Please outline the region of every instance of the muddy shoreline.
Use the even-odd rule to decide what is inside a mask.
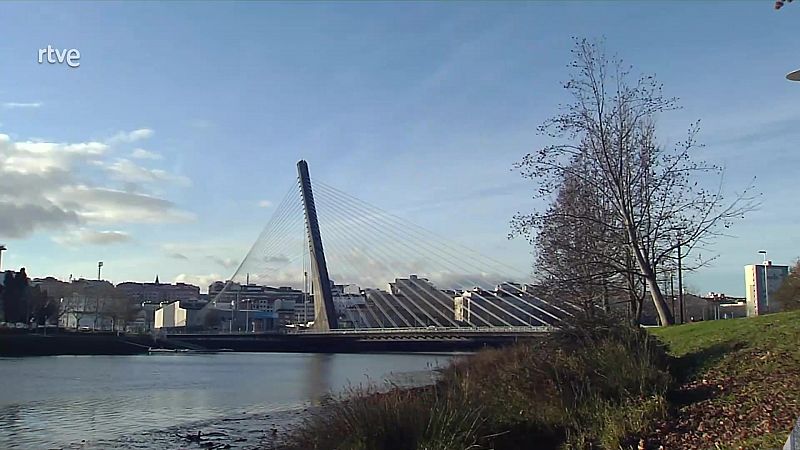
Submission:
[[[244,413],[240,415],[188,423],[106,439],[90,439],[72,443],[66,446],[52,448],[52,450],[140,450],[149,449],[153,450],[196,449],[236,449],[243,450],[272,449],[276,441],[301,423],[304,418],[321,407],[307,404],[275,409],[268,412]]]

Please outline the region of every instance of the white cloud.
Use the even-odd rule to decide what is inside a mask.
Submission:
[[[262,208],[268,208],[272,206],[272,202],[268,200],[262,200],[258,202],[258,206]]]
[[[141,148],[137,148],[133,150],[130,156],[137,159],[144,159],[159,160],[163,159],[163,156],[157,153],[153,152]]]
[[[45,173],[64,169],[82,161],[89,157],[102,156],[108,149],[108,145],[98,142],[89,142],[68,144],[64,143],[30,141],[12,142],[7,135],[0,134],[0,162],[5,172],[14,172],[26,174],[34,173]]]
[[[194,215],[177,209],[173,203],[167,200],[143,194],[129,192],[106,188],[97,188],[83,185],[63,187],[55,196],[59,201],[77,211],[84,220],[91,222],[118,223],[155,223],[182,222],[195,219]]]
[[[39,108],[44,104],[41,102],[3,102],[3,107],[8,109],[23,108]]]
[[[224,280],[220,274],[214,273],[209,274],[205,275],[198,275],[181,273],[175,277],[174,282],[186,283],[196,285],[200,287],[202,292],[206,292],[209,285],[215,281]]]
[[[128,233],[121,231],[101,231],[82,228],[58,237],[53,240],[62,245],[73,246],[84,244],[95,245],[110,245],[130,241],[131,237]]]
[[[284,255],[277,255],[273,256],[270,256],[263,258],[263,261],[267,263],[281,263],[285,264],[290,262],[290,258]]]
[[[239,264],[239,262],[231,258],[223,258],[216,256],[208,256],[209,259],[222,266],[227,269],[236,268]]]
[[[184,176],[172,174],[160,169],[148,169],[137,164],[127,159],[118,159],[106,168],[113,179],[127,183],[152,183],[165,182],[174,183],[181,186],[187,186],[191,185],[190,179]]]
[[[123,143],[127,143],[134,142],[150,138],[154,135],[154,130],[146,128],[142,128],[127,132],[120,132],[108,139],[108,142],[112,144]]]
[[[160,223],[190,220],[195,216],[179,209],[170,201],[137,189],[133,192],[117,190],[114,185],[134,179],[148,187],[156,188],[165,183],[188,185],[188,179],[162,170],[141,168],[132,163],[107,162],[108,144],[94,141],[67,143],[39,141],[13,141],[8,135],[0,134],[0,236],[22,239],[41,229],[71,229],[91,223]],[[85,232],[78,237],[87,242],[120,239],[122,235],[112,234],[90,236]]]

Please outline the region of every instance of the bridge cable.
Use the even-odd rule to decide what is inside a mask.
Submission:
[[[498,320],[504,323],[508,326],[512,326],[512,325],[492,312],[485,309],[480,304],[476,304],[476,306],[491,315]],[[491,326],[491,323],[487,322],[482,316],[477,315],[475,316],[488,325]],[[453,310],[451,305],[445,304],[445,306],[448,310],[452,312]],[[409,239],[402,238],[395,240],[403,243]],[[525,321],[517,317],[515,317],[521,324],[525,324]],[[368,235],[365,234],[360,236],[362,240],[366,240]],[[432,297],[438,301],[442,304],[442,300],[437,297]],[[357,217],[361,215],[356,212],[352,214]],[[420,254],[414,249],[412,249],[412,253]],[[374,227],[368,222],[364,222],[369,226]],[[344,219],[343,222],[348,222],[348,219]],[[408,281],[413,284],[413,279]],[[349,222],[353,222],[356,221],[351,219]],[[377,248],[381,247],[378,244],[376,247]],[[538,322],[542,321],[536,318]],[[402,253],[398,252],[395,248],[396,253]],[[504,313],[508,314],[507,312],[503,311]],[[442,292],[437,290],[436,292]],[[470,324],[473,326],[475,324]],[[391,239],[391,241],[395,239]],[[444,295],[444,293],[441,294]]]
[[[340,220],[328,223],[334,229],[340,229],[347,230],[348,241],[360,240],[366,244],[369,239],[369,234],[365,233],[360,233],[357,237],[350,233],[354,228],[347,226],[337,227],[333,227],[332,223],[340,223],[346,225],[352,223],[346,216],[331,212],[331,216],[334,216]],[[425,303],[435,312],[436,312],[453,325],[457,327],[457,323],[450,317],[440,311],[440,309],[434,306],[423,297],[424,289],[422,294],[413,291],[413,288],[411,293],[419,300]],[[359,251],[358,247],[353,247],[353,251],[357,251],[371,261],[374,267],[376,262],[390,271],[389,267],[382,259],[374,258],[372,254]],[[446,303],[437,298],[432,296],[440,305],[445,307],[449,314],[453,314],[452,303]],[[390,307],[402,318],[398,311],[394,307],[392,302],[387,301]],[[381,244],[373,244],[372,247],[376,249],[381,249]],[[375,294],[384,298],[380,290],[375,290]],[[425,324],[415,314],[414,317],[420,324]],[[409,298],[416,306],[424,312],[424,309],[420,308],[418,304]],[[439,325],[438,321],[429,316],[429,318]],[[414,280],[409,278],[409,283],[413,284]],[[321,198],[326,197],[326,194],[322,194]],[[408,294],[403,295],[408,299]],[[414,314],[410,309],[409,313]],[[327,210],[324,215],[327,215]],[[442,292],[437,290],[436,292]]]
[[[416,298],[425,303],[435,312],[442,316],[446,320],[450,322],[454,325],[458,325],[451,318],[444,314],[437,308],[435,307],[423,297],[419,294],[415,292],[412,292]],[[407,294],[404,296],[414,303],[416,307],[420,310],[432,321],[438,325],[441,326],[440,322],[432,317],[426,312],[424,308],[420,308],[419,305],[410,298],[409,299]],[[372,262],[378,262],[383,266],[388,268],[388,266],[380,260],[374,258],[365,252],[360,252]],[[339,223],[348,223],[347,219],[341,219],[342,216],[335,213],[330,213],[340,218]],[[448,312],[452,313],[452,306],[445,303],[444,305]],[[368,235],[364,234],[360,234],[357,239],[366,240]],[[348,241],[352,242],[354,240],[352,235],[348,234],[349,238]],[[415,315],[415,319],[420,322],[425,323]],[[380,245],[375,245],[374,248],[380,248]],[[348,229],[352,227],[341,227],[344,229]],[[387,302],[391,307],[393,302]],[[378,292],[377,292],[383,299],[383,295]],[[353,250],[358,250],[355,246]],[[409,312],[413,314],[413,312],[409,310]]]
[[[536,316],[532,314],[528,311],[522,309],[502,297],[496,297],[505,303],[509,304],[535,320],[540,323],[546,323]],[[511,326],[508,322],[487,310],[477,303],[475,303],[475,306],[479,307],[492,316],[497,319],[509,326]],[[502,309],[503,308],[499,308],[503,313],[511,316],[524,325],[528,323],[511,313]],[[403,243],[414,240],[413,239],[409,239],[407,234],[401,237],[395,241]],[[387,228],[397,231],[398,229],[393,223],[387,223],[384,219],[384,222]],[[367,215],[356,213],[352,215],[359,217],[363,217]],[[486,300],[485,298],[478,293],[474,292],[472,293]],[[325,191],[325,194],[330,196],[331,194]],[[487,300],[488,305],[492,303]],[[480,315],[476,317],[482,318]],[[318,192],[320,191],[318,188]]]
[[[437,235],[422,227],[383,210],[322,182],[318,182],[321,188],[337,193],[343,197],[360,204],[366,209],[370,209],[404,224],[411,230],[415,230],[417,235],[430,237],[441,246],[455,250],[458,253],[472,253],[480,259],[493,262],[508,271],[516,272],[517,270],[503,263],[481,254],[461,245],[451,242],[447,239]],[[536,297],[541,302],[567,315],[572,316],[572,314],[540,298]],[[579,311],[580,308],[568,301],[561,302]],[[513,288],[529,297],[530,294],[518,288]],[[463,258],[463,255],[458,256]]]
[[[411,234],[395,226],[394,222],[389,222],[385,218],[385,216],[393,217],[389,214],[382,211],[363,202],[356,199],[360,204],[365,205],[375,211],[377,211],[381,214],[370,214],[377,219],[394,228],[406,233],[406,240],[415,240]],[[511,296],[533,308],[547,315],[556,320],[561,320],[561,318],[552,314],[548,311],[544,310],[537,306],[530,303],[523,298],[512,293],[503,288],[503,286],[508,286],[507,282],[501,282],[499,286],[499,290]],[[572,314],[545,301],[536,297],[534,298],[563,313],[571,316]],[[443,249],[441,245],[438,250],[438,253],[446,252],[455,258],[463,260],[463,255],[454,255],[445,248]],[[531,297],[530,294],[512,285],[511,287],[526,296]],[[544,322],[533,314],[532,316],[529,312],[519,309],[527,315],[530,315],[539,322]],[[324,186],[321,189],[331,195],[330,189],[328,189],[326,185],[320,183],[320,186]],[[421,233],[415,233],[419,236]],[[413,226],[418,229],[420,227]],[[429,237],[423,235],[424,238]],[[500,299],[505,300],[501,296]],[[446,240],[442,239],[445,243]],[[349,198],[353,197],[347,196]],[[516,305],[511,304],[512,306]]]

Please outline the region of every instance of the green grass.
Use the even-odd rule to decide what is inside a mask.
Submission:
[[[660,439],[678,446],[686,446],[718,445],[722,448],[739,449],[780,448],[800,412],[800,311],[749,318],[703,322],[652,330],[653,334],[667,345],[673,358],[673,372],[683,385],[676,393],[673,408],[673,426],[691,422],[691,426]],[[703,424],[703,431],[697,431],[699,424]]]
[[[754,348],[758,347],[765,348],[794,350],[797,346],[800,333],[800,311],[773,314],[752,318],[746,318],[700,322],[663,328],[654,328],[650,331],[669,345],[673,355],[681,357],[690,353],[708,349],[717,345],[739,345]]]

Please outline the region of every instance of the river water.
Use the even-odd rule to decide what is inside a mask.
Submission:
[[[126,356],[67,356],[0,359],[0,449],[153,449],[202,448],[185,437],[200,430],[206,438],[241,449],[262,447],[277,429],[291,427],[304,409],[356,386],[417,385],[433,382],[436,368],[445,365],[452,356],[423,354],[292,354],[270,353],[224,353],[220,354],[169,354]]]

